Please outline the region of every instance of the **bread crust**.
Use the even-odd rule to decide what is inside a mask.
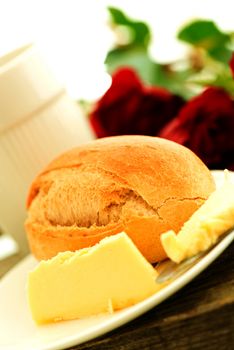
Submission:
[[[52,257],[60,251],[75,250],[93,245],[106,236],[118,233],[123,230],[127,233],[147,259],[151,262],[159,261],[166,257],[159,238],[162,233],[170,229],[178,232],[183,224],[192,214],[208,197],[215,188],[214,181],[208,169],[198,157],[188,149],[171,141],[155,137],[143,136],[119,136],[100,139],[68,151],[51,162],[37,177],[32,184],[27,199],[28,216],[25,226],[30,246],[33,253],[38,259],[46,259]],[[86,217],[90,217],[88,225],[81,224]],[[72,212],[67,209],[72,202]],[[102,223],[110,217],[110,222]],[[96,203],[98,216],[95,216]],[[80,204],[77,208],[76,197]]]

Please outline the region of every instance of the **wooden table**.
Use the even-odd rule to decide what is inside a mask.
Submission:
[[[92,341],[70,348],[74,350],[81,350],[85,349],[96,350],[149,350],[153,349],[162,350],[204,350],[234,350],[234,244],[232,244],[220,257],[199,276],[176,294],[161,304],[137,319],[122,327]],[[0,262],[0,278],[4,274],[28,253],[27,243],[23,238],[21,242],[21,250],[19,254]]]

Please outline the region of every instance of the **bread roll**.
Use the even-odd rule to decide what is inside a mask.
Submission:
[[[126,232],[146,258],[152,263],[164,259],[166,256],[159,239],[160,235],[169,229],[178,232],[183,224],[192,214],[208,197],[216,188],[210,172],[200,159],[188,149],[171,141],[160,138],[145,136],[118,136],[95,140],[85,146],[80,146],[65,153],[50,163],[34,181],[29,192],[27,203],[28,215],[25,225],[31,250],[37,259],[48,259],[60,252],[68,250],[72,251],[94,245],[105,237],[122,231]]]

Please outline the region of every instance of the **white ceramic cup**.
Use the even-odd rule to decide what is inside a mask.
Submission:
[[[46,64],[35,46],[30,44],[20,48],[0,58],[0,225],[11,234],[17,240],[22,240],[25,235],[23,226],[26,214],[25,206],[28,189],[33,179],[49,161],[62,152],[77,145],[91,140],[94,136],[85,117],[75,102],[68,96],[64,87],[60,84]]]

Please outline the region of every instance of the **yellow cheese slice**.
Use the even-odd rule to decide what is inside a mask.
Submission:
[[[206,250],[215,243],[221,234],[234,226],[234,183],[227,181],[222,186],[212,193],[205,203],[199,208],[183,226],[179,233],[176,235],[174,231],[169,231],[161,235],[161,242],[168,257],[175,262],[178,263],[185,259],[195,255],[200,252]]]
[[[73,252],[64,252],[47,261],[41,261],[35,269],[29,273],[28,280],[28,299],[33,318],[38,324],[46,323],[55,321],[73,319],[103,313],[110,312],[130,306],[146,298],[154,293],[158,288],[155,281],[157,273],[153,267],[143,256],[125,233],[121,233],[116,235],[105,238],[98,244],[93,247]]]

